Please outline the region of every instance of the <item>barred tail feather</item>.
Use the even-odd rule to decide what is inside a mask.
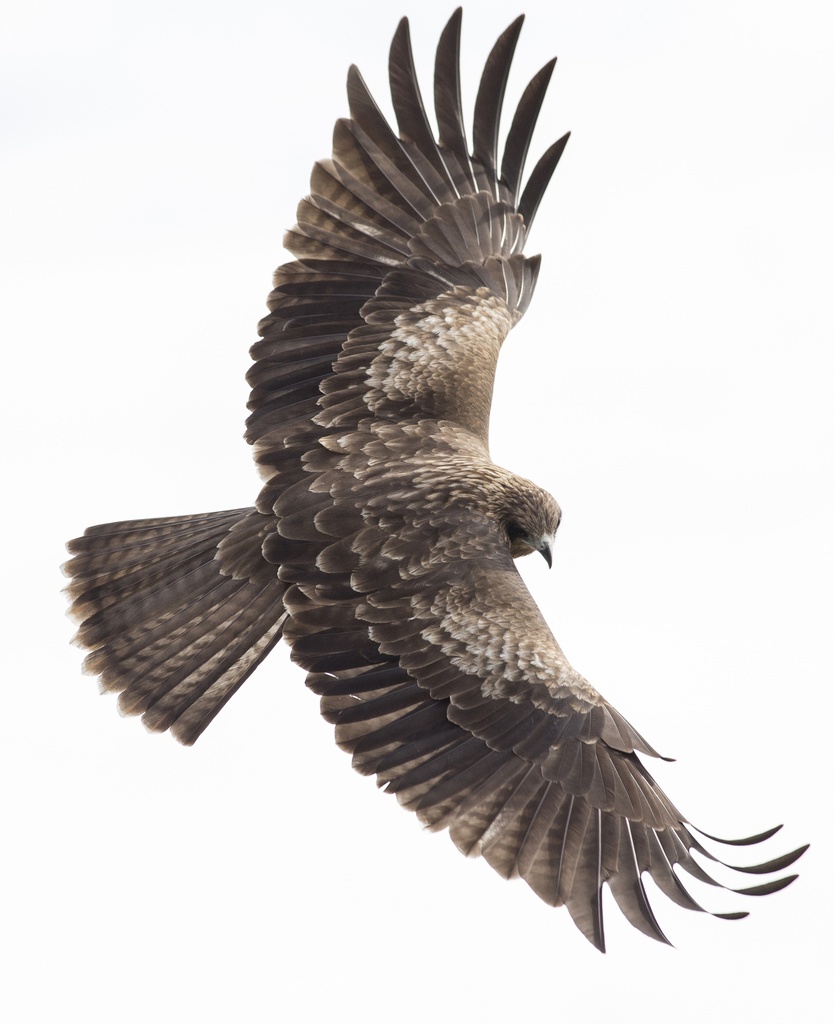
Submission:
[[[67,545],[72,556],[63,569],[72,579],[67,591],[71,601],[70,615],[80,624],[75,642],[89,650],[84,669],[99,676],[102,690],[120,693],[120,708],[124,714],[141,714],[147,727],[158,732],[169,729],[182,743],[191,744],[280,639],[284,622],[283,585],[277,580],[276,569],[260,553],[264,539],[274,528],[274,519],[249,508],[208,514],[115,523],[93,527]]]

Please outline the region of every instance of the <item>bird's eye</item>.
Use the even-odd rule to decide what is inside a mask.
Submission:
[[[511,545],[518,540],[522,539],[526,536],[525,532],[516,522],[512,521],[507,524],[506,531]]]

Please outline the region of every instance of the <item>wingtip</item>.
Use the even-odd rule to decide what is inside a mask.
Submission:
[[[453,30],[459,31],[462,22],[463,10],[462,6],[458,6],[453,12],[443,29],[443,34]]]
[[[805,844],[797,849],[758,865],[744,866],[725,864],[727,867],[740,872],[750,874],[766,874],[783,870],[796,862],[804,853],[810,844]]]
[[[782,823],[761,833],[748,837],[736,839],[726,839],[707,833],[693,825],[692,827],[702,836],[712,841],[731,846],[748,846],[757,844],[766,841],[776,834],[783,828]]]
[[[521,196],[518,206],[518,211],[525,221],[528,231],[532,223],[542,197],[557,166],[563,154],[571,133],[567,132],[548,148],[534,168]]]
[[[793,874],[770,882],[750,887],[743,888],[732,890],[741,895],[757,896],[768,895],[782,890],[786,888],[790,885],[799,877],[798,874]]]
[[[503,37],[513,35],[516,41],[523,26],[526,17],[524,13],[522,13],[515,18],[506,28],[501,35]]]

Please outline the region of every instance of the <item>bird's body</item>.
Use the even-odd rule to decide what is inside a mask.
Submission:
[[[602,948],[601,888],[607,882],[629,920],[649,935],[663,937],[645,896],[640,875],[648,870],[664,893],[683,906],[699,909],[674,874],[674,864],[711,882],[690,853],[701,846],[636,756],[656,752],[567,661],[514,567],[514,558],[537,551],[550,561],[561,509],[547,491],[491,462],[487,436],[494,378],[501,345],[530,302],[540,262],[521,253],[526,234],[568,136],[550,147],[521,189],[524,160],[553,64],[542,69],[523,94],[498,168],[498,119],[520,19],[502,35],[488,60],[476,101],[473,153],[463,133],[458,80],[459,11],[442,36],[434,78],[440,140],[435,140],[420,101],[405,21],[391,45],[391,86],[400,135],[387,126],[354,68],[347,80],[352,119],[337,122],[333,159],[319,163],[286,244],[297,260],[279,268],[249,377],[252,388],[247,434],[264,481],[256,507],[219,513],[95,526],[70,545],[70,592],[90,670],[120,695],[121,708],[191,744],[283,635],[322,701],[322,711],[360,771],[372,774],[431,828],[447,828],[464,853],[481,853],[504,876],[521,875],[547,902],[566,905],[585,935]],[[776,870],[796,860],[797,851],[751,871]],[[745,891],[771,892],[790,881],[782,878]]]

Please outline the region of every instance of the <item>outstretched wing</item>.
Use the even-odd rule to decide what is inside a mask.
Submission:
[[[547,903],[566,906],[581,931],[603,950],[602,887],[606,882],[629,921],[646,934],[665,942],[640,877],[647,871],[664,894],[682,907],[701,910],[674,872],[676,864],[701,881],[717,885],[692,856],[693,849],[710,856],[636,755],[655,753],[638,732],[569,665],[519,575],[495,522],[468,509],[427,512],[417,503],[411,513],[391,514],[381,490],[378,515],[351,513],[351,488],[359,488],[348,458],[322,475],[321,512],[309,505],[305,529],[298,518],[278,527],[295,537],[271,537],[266,549],[280,563],[279,578],[290,585],[284,600],[291,617],[284,635],[293,646],[293,658],[310,672],[307,684],[322,696],[322,712],[336,727],[336,738],[361,773],[371,774],[431,829],[449,828],[454,843],[466,854],[482,854],[503,877],[522,876]],[[757,874],[784,869],[801,855],[802,849],[764,864],[737,870]],[[785,887],[795,875],[735,890],[762,895]],[[335,511],[328,502],[333,492],[340,495]],[[741,843],[768,839],[774,830]]]
[[[280,268],[250,377],[253,386],[248,435],[267,481],[258,506],[277,515],[277,531],[263,546],[287,589],[285,635],[357,769],[373,775],[431,828],[447,828],[464,853],[481,853],[504,876],[521,875],[548,903],[565,905],[587,938],[603,949],[601,889],[607,883],[629,921],[648,935],[664,940],[640,879],[647,871],[670,900],[701,910],[678,879],[675,866],[716,885],[691,854],[702,845],[638,759],[653,749],[567,662],[518,575],[497,519],[462,501],[433,473],[439,464],[488,472],[487,428],[495,365],[502,341],[529,301],[539,265],[520,252],[533,215],[567,138],[552,145],[520,190],[530,136],[553,65],[547,65],[529,84],[510,128],[500,170],[497,155],[498,117],[520,18],[502,35],[488,60],[475,103],[474,149],[469,153],[461,111],[458,63],[460,12],[443,32],[434,76],[439,138],[435,140],[420,98],[404,20],[391,47],[391,88],[400,135],[389,128],[354,69],[348,82],[352,118],[336,124],[333,160],[315,165],[311,194],[299,207],[298,224],[286,239],[298,262]],[[756,874],[785,868],[802,850],[742,871]],[[792,881],[790,876],[737,891],[755,894],[775,891]]]
[[[318,413],[326,406],[328,423],[347,419],[362,416],[461,420],[485,441],[499,343],[530,302],[539,262],[521,255],[522,246],[544,191],[568,139],[566,134],[546,151],[521,189],[526,153],[555,61],[550,62],[529,82],[513,118],[500,168],[496,157],[499,120],[510,63],[523,19],[519,17],[500,37],[488,59],[477,94],[473,154],[469,154],[463,126],[459,82],[460,9],[444,29],[437,52],[434,92],[440,140],[433,137],[415,76],[407,19],[401,20],[390,50],[390,82],[399,135],[388,126],[355,67],[348,74],[349,118],[336,122],[332,158],[314,165],[310,195],[298,205],[298,223],[284,238],[296,260],[277,269],[269,316],[260,325],[262,340],[254,345],[247,435],[267,484],[258,503],[261,511],[270,511],[277,495],[302,472],[299,459],[326,430]],[[418,310],[441,319],[453,310],[458,341],[468,332],[473,344],[489,326],[493,344],[473,349],[456,362],[460,372],[441,374],[415,363],[406,330],[396,330]],[[397,359],[407,364],[407,386],[382,387],[372,408],[353,383],[363,381],[375,359],[382,381],[396,379]]]

